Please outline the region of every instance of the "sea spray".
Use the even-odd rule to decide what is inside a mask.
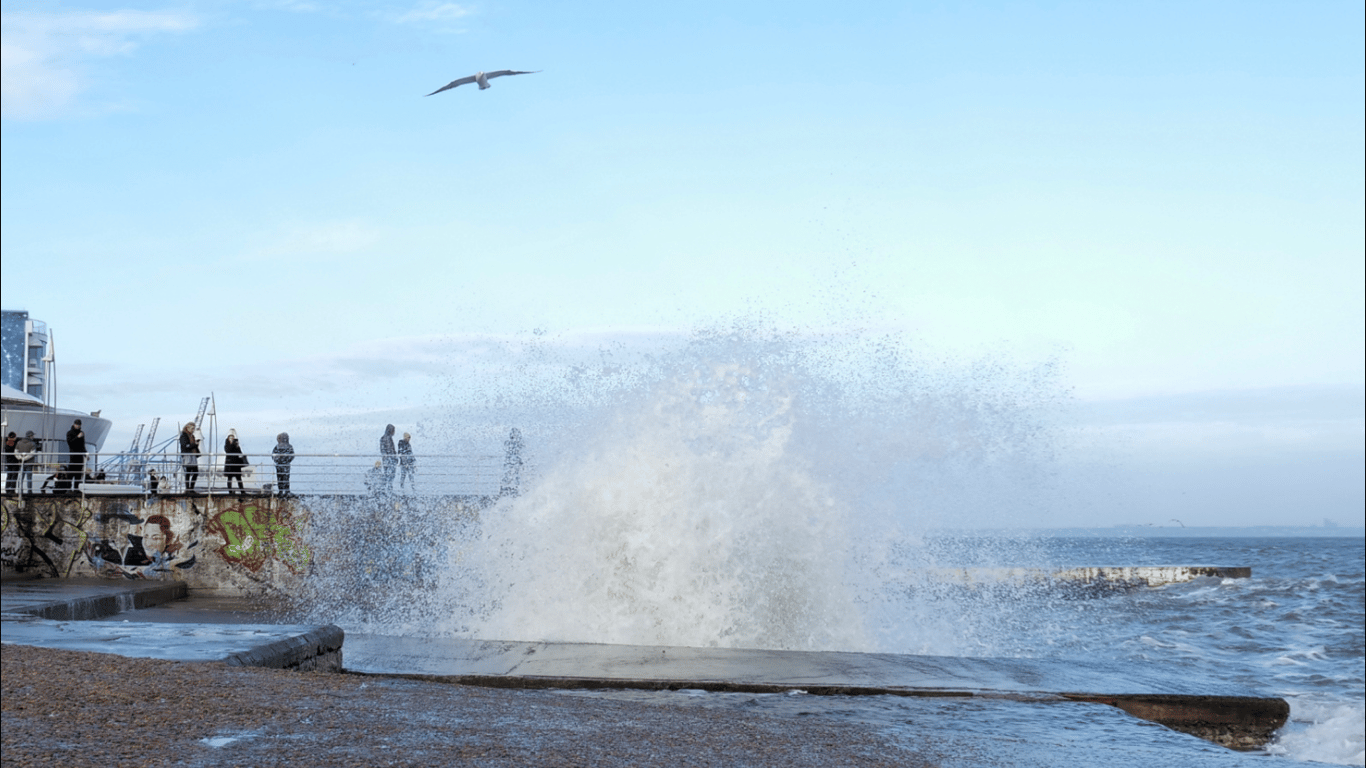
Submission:
[[[482,636],[613,643],[808,649],[861,646],[861,621],[852,602],[845,572],[849,548],[847,509],[793,452],[797,396],[779,376],[728,360],[693,369],[687,376],[658,382],[634,407],[619,412],[595,434],[585,436],[580,453],[556,465],[528,494],[504,501],[484,517],[482,543],[469,560],[488,583],[499,585],[499,608],[472,628]]]
[[[522,402],[499,398],[507,422],[522,426],[533,472],[519,495],[502,497],[485,509],[429,509],[420,522],[409,509],[359,513],[374,521],[362,568],[346,562],[354,535],[332,530],[336,562],[319,571],[310,604],[342,611],[353,625],[390,633],[462,635],[492,639],[904,652],[981,653],[994,625],[1028,608],[1018,600],[984,608],[981,596],[916,591],[908,572],[966,555],[982,560],[981,541],[967,547],[934,542],[929,532],[942,527],[1010,524],[1013,512],[1041,503],[1056,438],[1050,419],[1067,397],[1052,361],[1023,366],[998,355],[964,362],[918,354],[903,337],[865,333],[800,334],[739,325],[703,331],[674,346],[555,366],[539,340],[538,363],[516,387]]]

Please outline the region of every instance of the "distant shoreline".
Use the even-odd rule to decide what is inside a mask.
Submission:
[[[1366,527],[1326,526],[1250,526],[1242,527],[1220,526],[1188,526],[1123,525],[1106,527],[958,529],[943,529],[930,534],[942,536],[1001,536],[1005,537],[1038,536],[1057,538],[1357,538],[1366,539]]]

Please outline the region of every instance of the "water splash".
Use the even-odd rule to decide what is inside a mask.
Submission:
[[[992,612],[948,605],[944,594],[911,596],[907,572],[964,555],[964,549],[927,539],[929,531],[943,526],[1009,523],[1009,516],[1038,502],[1055,445],[1048,418],[1066,398],[1055,364],[1019,365],[997,356],[967,362],[927,358],[899,337],[864,333],[812,336],[741,326],[699,332],[682,345],[599,367],[576,363],[543,380],[521,422],[539,470],[525,491],[478,513],[478,524],[461,528],[451,511],[436,511],[426,534],[447,542],[438,555],[428,554],[420,585],[347,585],[344,567],[315,581],[317,594],[366,594],[365,601],[330,600],[329,608],[385,632],[466,634],[482,638],[698,646],[915,652],[981,652]],[[992,561],[990,553],[974,549],[974,559]]]

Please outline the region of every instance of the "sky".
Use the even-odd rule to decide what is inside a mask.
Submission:
[[[803,334],[887,334],[947,368],[997,356],[1021,367],[1056,360],[1069,405],[1055,427],[1069,434],[1056,471],[1069,501],[1012,521],[1031,525],[1359,523],[1363,509],[1364,282],[1364,13],[1361,2],[630,3],[198,1],[4,3],[0,194],[3,305],[46,321],[55,333],[61,406],[102,411],[116,422],[105,449],[126,445],[138,423],[187,419],[211,392],[222,424],[240,429],[248,452],[266,450],[278,429],[326,436],[326,450],[370,451],[385,421],[415,425],[501,387],[528,395],[528,366],[559,365],[614,349],[665,348],[701,328],[740,321]],[[437,94],[424,95],[476,69],[536,71]],[[479,428],[493,439],[510,421],[484,408]]]

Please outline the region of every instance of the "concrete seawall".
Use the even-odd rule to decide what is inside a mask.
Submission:
[[[311,557],[303,537],[309,514],[308,506],[292,499],[261,497],[126,497],[37,496],[4,499],[0,562],[6,579],[21,575],[63,578],[85,577],[183,582],[189,589],[248,594],[284,589],[305,573]]]
[[[377,499],[373,497],[329,496],[277,498],[266,496],[37,496],[4,498],[0,537],[0,570],[6,580],[21,578],[101,578],[119,580],[163,580],[183,583],[188,589],[230,595],[295,594],[317,556],[308,542],[308,527],[316,521],[360,521],[382,515],[401,517],[407,513],[405,507],[438,505],[455,513],[473,514],[490,500],[473,497],[433,497]]]
[[[188,589],[236,596],[299,595],[306,575],[320,562],[344,565],[375,536],[398,537],[419,547],[436,535],[421,524],[437,509],[442,516],[464,515],[473,520],[494,501],[487,497],[416,497],[316,496],[281,498],[266,496],[57,496],[4,497],[0,552],[0,569],[7,580],[19,577],[75,578],[90,577],[123,580],[163,580],[183,583]],[[1251,575],[1250,567],[1186,566],[1079,567],[1063,570],[1020,568],[937,568],[908,573],[910,586],[953,585],[969,588],[1031,584],[1104,591],[1150,587],[1202,578],[1245,578]],[[329,532],[326,536],[309,536],[310,529]],[[336,551],[315,552],[315,546]]]

